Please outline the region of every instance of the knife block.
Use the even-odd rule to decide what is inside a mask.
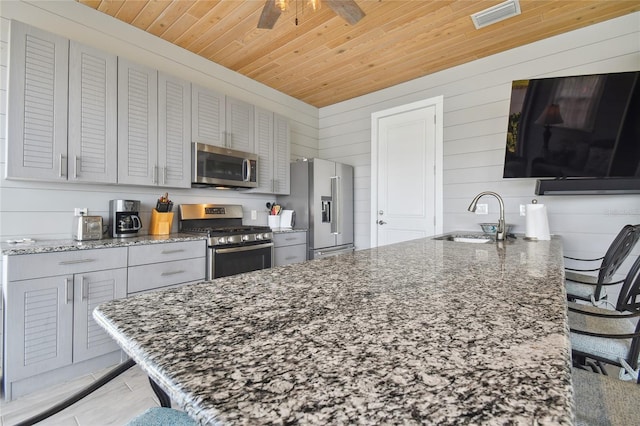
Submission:
[[[170,234],[172,225],[173,217],[174,212],[158,212],[155,208],[152,211],[149,233],[151,235],[166,235]]]

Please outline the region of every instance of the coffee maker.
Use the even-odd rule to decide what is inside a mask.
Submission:
[[[136,236],[138,232],[142,227],[138,213],[140,209],[140,201],[136,200],[110,200],[109,216],[111,229],[111,234],[113,238],[130,237]]]

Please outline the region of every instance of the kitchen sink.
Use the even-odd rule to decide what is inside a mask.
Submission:
[[[468,243],[482,244],[484,243],[495,242],[495,239],[491,237],[484,234],[480,234],[464,233],[466,234],[458,233],[448,234],[432,238],[435,240],[440,240],[457,242]]]

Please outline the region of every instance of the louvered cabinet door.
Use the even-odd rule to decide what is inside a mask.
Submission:
[[[12,301],[5,306],[8,331],[5,335],[5,351],[6,355],[4,373],[5,384],[71,364],[72,360],[73,308],[73,275],[67,275],[29,280],[8,282],[6,300]]]
[[[19,178],[45,180],[67,180],[67,111],[68,89],[68,62],[69,40],[37,29],[16,21],[11,21],[8,98],[7,122],[8,126],[6,172],[7,178]]]
[[[226,97],[226,147],[236,150],[253,153],[254,151],[254,105],[230,97]]]
[[[273,145],[273,112],[256,107],[255,110],[255,152],[258,156],[258,187],[247,192],[260,193],[273,193],[274,189],[273,170],[274,146]]]
[[[74,275],[74,306],[73,345],[73,361],[76,363],[118,350],[118,346],[115,342],[93,319],[92,312],[99,304],[112,300],[126,297],[127,281],[127,268],[115,269]]]
[[[158,144],[159,186],[190,188],[191,184],[191,156],[190,152],[191,134],[190,112],[191,104],[191,88],[190,83],[159,72],[158,77]]]
[[[117,177],[117,56],[70,41],[69,59],[69,122],[68,133],[69,180],[79,182],[116,183]]]
[[[225,112],[226,114],[225,106],[226,98],[224,94],[193,84],[192,83],[191,109],[192,119],[192,141],[221,147],[225,147],[225,127],[226,123]]]
[[[274,152],[273,176],[274,182],[274,192],[279,195],[290,195],[290,131],[289,122],[287,118],[274,113],[274,136],[273,138]]]
[[[119,58],[118,63],[118,183],[144,185],[158,185],[157,144],[157,70]]]

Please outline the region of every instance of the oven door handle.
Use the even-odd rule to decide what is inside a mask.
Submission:
[[[272,243],[268,243],[253,245],[243,246],[239,247],[225,248],[214,248],[215,252],[221,254],[238,252],[249,251],[264,248],[273,247],[275,243],[271,242]]]

